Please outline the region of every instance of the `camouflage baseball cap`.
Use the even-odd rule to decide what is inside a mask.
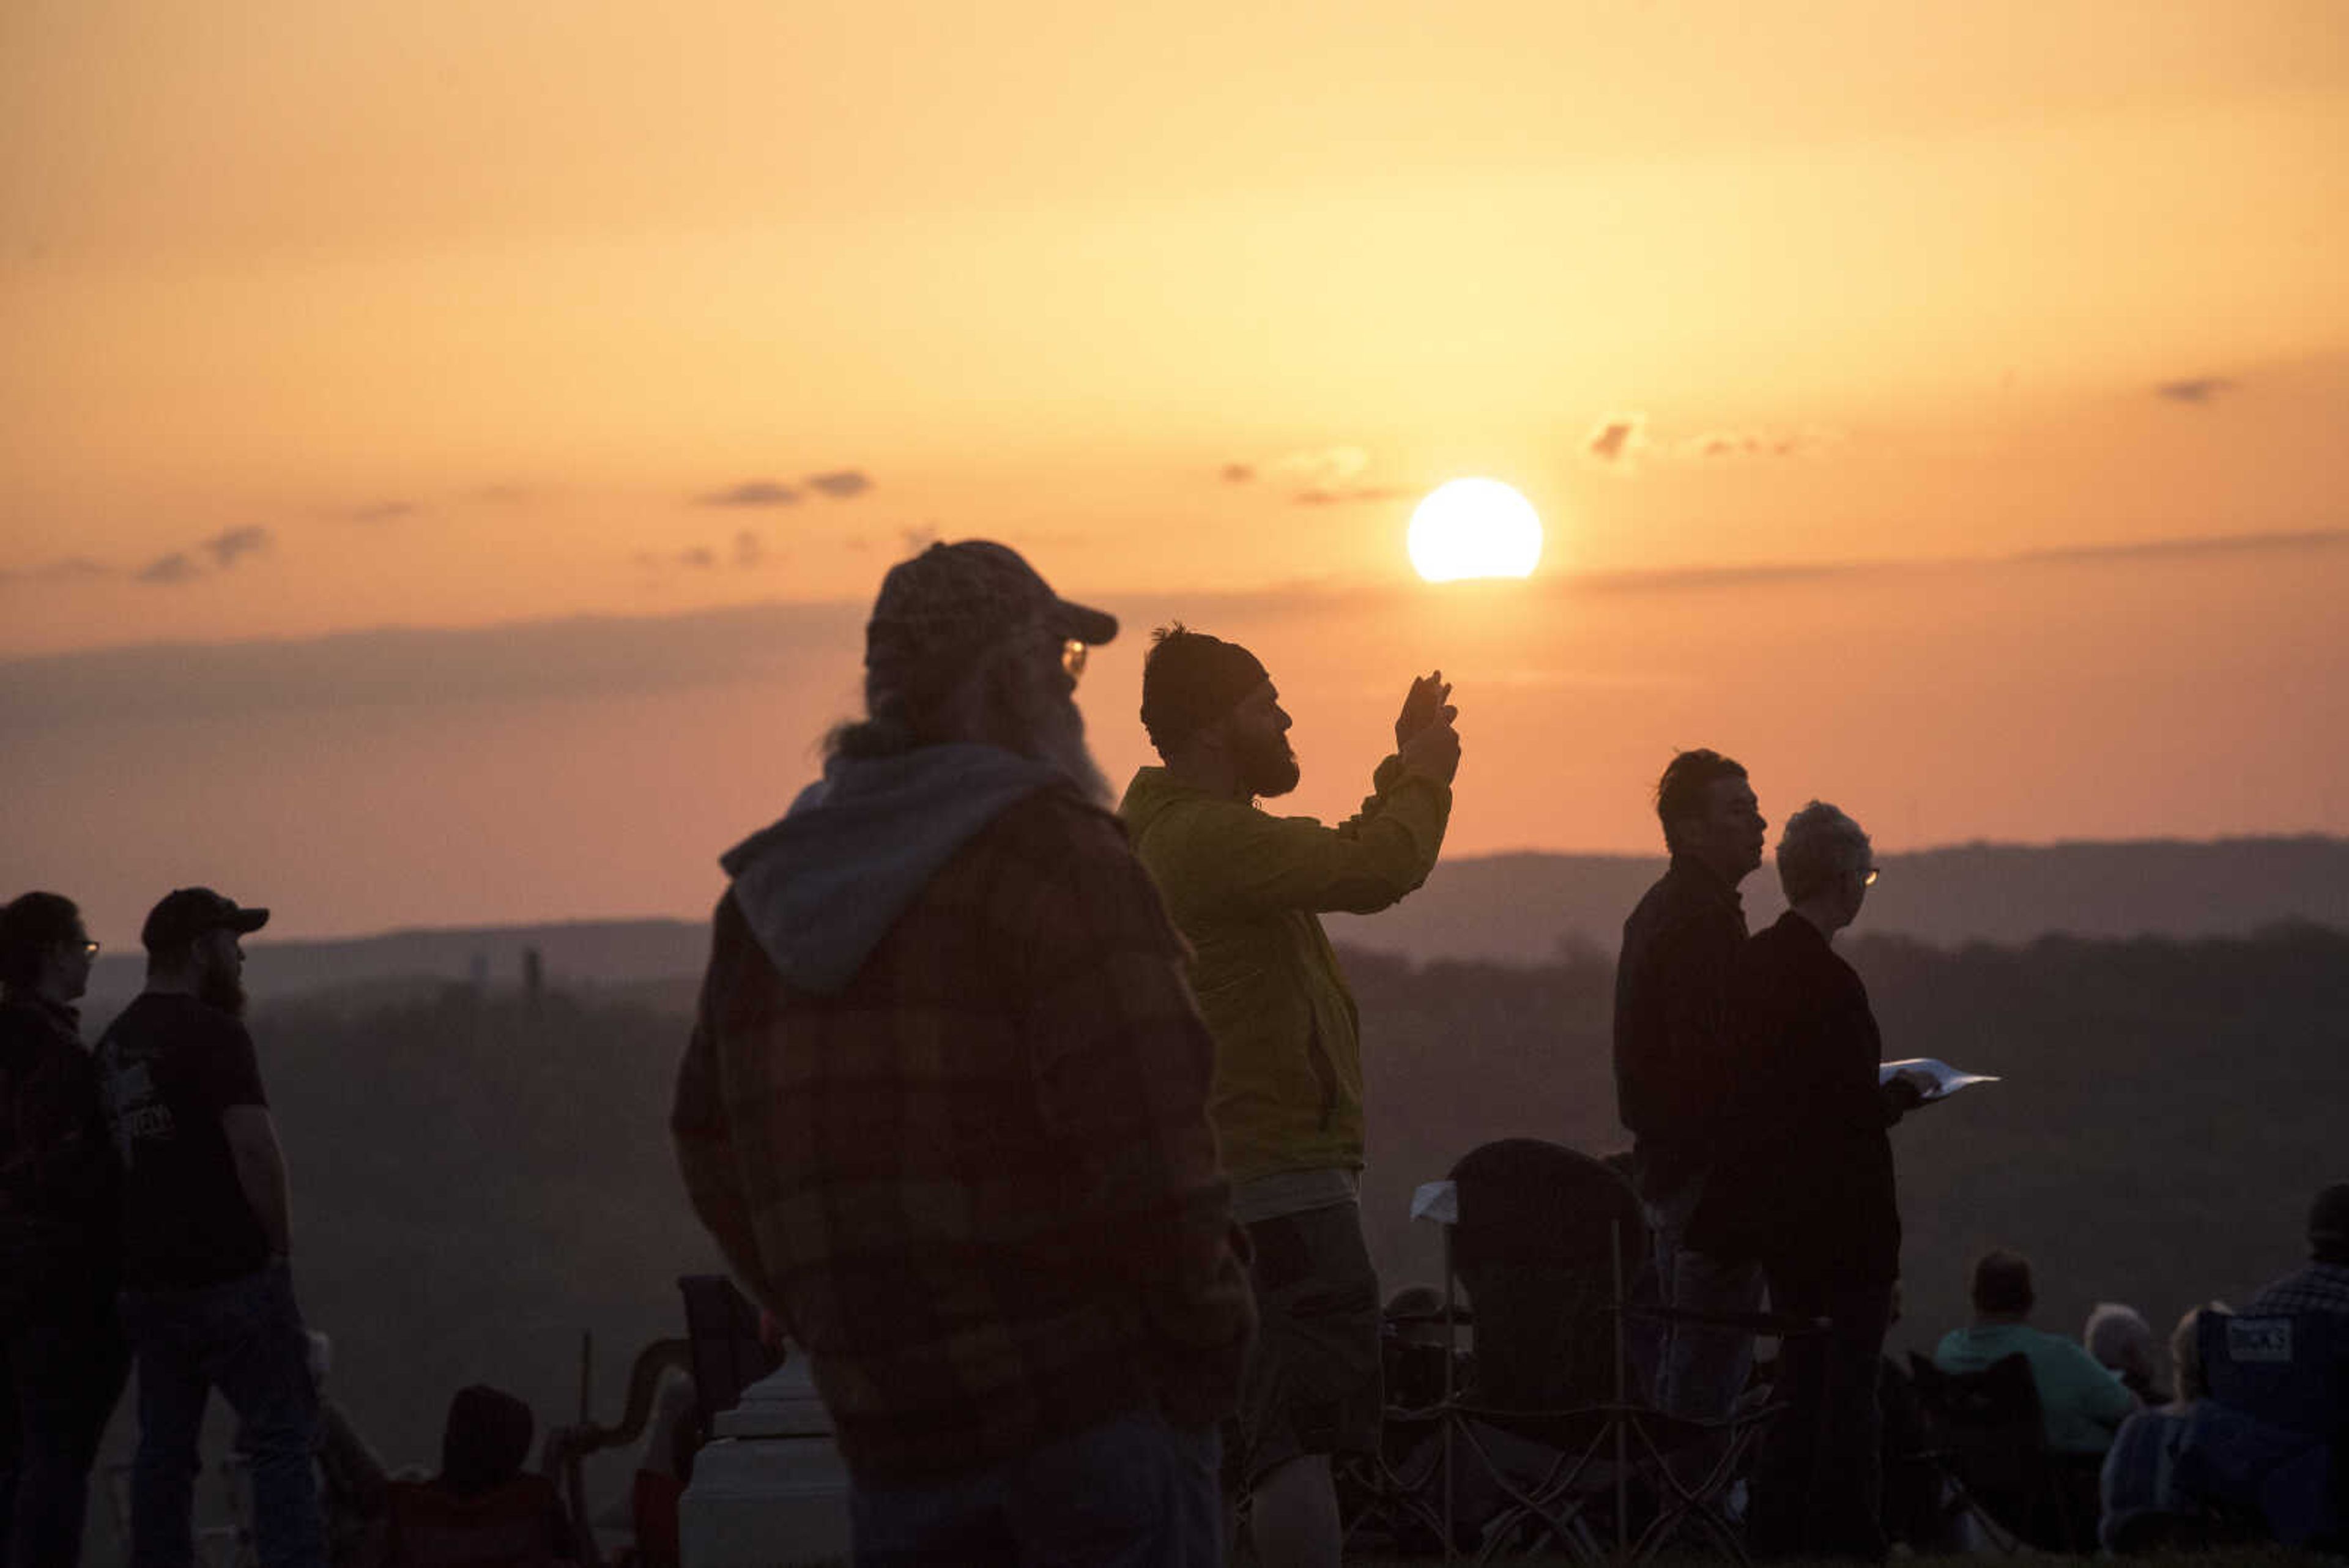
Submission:
[[[939,543],[891,568],[885,576],[866,628],[866,664],[925,663],[966,656],[1033,626],[1089,645],[1106,644],[1116,636],[1118,621],[1105,612],[1061,599],[1018,553],[990,540]]]

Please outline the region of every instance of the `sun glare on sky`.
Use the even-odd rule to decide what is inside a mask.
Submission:
[[[1484,577],[1526,577],[1540,560],[1544,539],[1542,524],[1533,506],[1521,493],[1503,482],[1485,478],[1461,478],[1445,483],[1425,496],[1414,510],[1408,528],[1407,547],[1412,565],[1425,581],[1439,582]]]

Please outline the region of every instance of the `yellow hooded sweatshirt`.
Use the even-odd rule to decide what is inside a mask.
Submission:
[[[1217,1050],[1210,1107],[1226,1174],[1237,1184],[1283,1172],[1362,1167],[1364,1135],[1358,1011],[1317,915],[1325,910],[1368,913],[1385,909],[1422,885],[1437,860],[1453,798],[1449,785],[1405,770],[1392,755],[1375,770],[1374,791],[1357,815],[1332,828],[1310,817],[1284,817],[1178,783],[1162,767],[1143,767],[1129,786],[1119,809],[1139,857],[1156,882],[1174,923],[1194,948],[1190,979]]]

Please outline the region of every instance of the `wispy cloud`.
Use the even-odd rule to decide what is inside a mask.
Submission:
[[[129,570],[84,556],[67,557],[27,568],[0,569],[0,586],[14,582],[62,584],[121,578],[153,587],[179,587],[234,567],[245,557],[272,549],[275,537],[266,526],[246,525],[228,529],[182,548],[171,550]]]
[[[1810,455],[1833,443],[1837,437],[1830,431],[1808,430],[1798,432],[1777,431],[1726,431],[1707,432],[1673,444],[1672,454],[1685,460],[1701,462],[1744,459],[1781,459]]]
[[[764,538],[754,530],[743,529],[735,533],[724,549],[709,545],[695,545],[674,550],[637,552],[632,558],[637,566],[655,573],[670,571],[711,572],[726,569],[753,572],[773,560]]]
[[[807,487],[832,498],[844,500],[860,496],[874,488],[874,481],[861,470],[844,469],[810,474],[802,481]]]
[[[2019,563],[2062,563],[2280,553],[2337,548],[2349,545],[2349,527],[2220,535],[2189,535],[2135,542],[2049,548],[2019,554],[2009,558]]]
[[[770,478],[748,480],[691,498],[696,505],[724,507],[767,508],[796,505],[811,493],[834,500],[852,500],[874,489],[874,480],[858,469],[835,469],[809,473],[792,484]]]
[[[1595,465],[1626,476],[1637,471],[1643,462],[1704,463],[1730,461],[1788,459],[1816,454],[1843,439],[1838,431],[1815,427],[1800,429],[1717,429],[1669,439],[1651,433],[1649,418],[1644,412],[1622,411],[1602,415],[1584,439],[1580,455]]]
[[[274,542],[271,531],[265,527],[249,525],[229,529],[201,543],[201,548],[211,554],[219,570],[232,569],[245,556],[267,551]]]
[[[1598,421],[1583,443],[1583,456],[1602,466],[1628,471],[1644,446],[1645,414],[1632,412],[1606,414]]]
[[[1318,506],[1392,500],[1413,493],[1408,487],[1390,483],[1364,483],[1363,476],[1371,465],[1371,454],[1361,447],[1340,444],[1290,452],[1261,462],[1239,461],[1227,462],[1217,471],[1221,483],[1247,485],[1259,480],[1287,489],[1293,504]]]
[[[1335,445],[1293,452],[1276,458],[1264,466],[1267,473],[1274,480],[1309,489],[1336,489],[1355,483],[1370,466],[1370,452],[1353,445]]]
[[[761,479],[743,482],[720,490],[703,493],[693,498],[697,505],[728,507],[772,507],[792,505],[802,500],[798,490],[771,480]]]
[[[2155,388],[2155,395],[2168,400],[2196,406],[2209,404],[2221,394],[2236,390],[2239,384],[2229,379],[2215,377],[2199,377],[2169,381]]]
[[[1294,503],[1309,505],[1324,505],[1377,502],[1403,498],[1414,493],[1406,487],[1389,485],[1355,485],[1331,488],[1315,487],[1301,491],[1292,497]]]
[[[1809,562],[1761,562],[1714,566],[1659,568],[1578,574],[1560,579],[1561,588],[1611,592],[1669,592],[1725,588],[1780,583],[1900,574],[2015,569],[2073,565],[2113,565],[2168,559],[2290,554],[2349,547],[2349,527],[2288,532],[2177,536],[2148,540],[2091,544],[2041,549],[1994,556],[1924,557]]]
[[[202,570],[185,551],[174,551],[157,558],[132,574],[136,581],[159,586],[179,586],[193,580],[202,575]]]

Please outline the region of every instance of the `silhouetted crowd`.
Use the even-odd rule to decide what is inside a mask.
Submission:
[[[235,1414],[242,1532],[263,1565],[437,1564],[453,1542],[497,1539],[535,1546],[528,1563],[567,1561],[573,1534],[547,1481],[523,1472],[533,1420],[520,1400],[485,1386],[460,1391],[450,1409],[440,1475],[396,1480],[326,1388],[332,1343],[305,1325],[294,1293],[288,1177],[244,1012],[242,941],[270,916],[197,887],[168,893],[145,919],[146,986],[86,1051],[78,1011],[98,950],[73,901],[49,891],[26,892],[0,909],[0,1568],[70,1568],[78,1561],[98,1445],[136,1363],[139,1438],[127,1489],[132,1563],[184,1568],[197,1561],[194,1498],[205,1409],[216,1391]]]
[[[1337,1563],[1368,1491],[1386,1507],[1415,1483],[1388,1473],[1392,1337],[1359,1213],[1365,1099],[1359,1008],[1319,917],[1387,909],[1422,886],[1441,856],[1463,744],[1442,671],[1412,680],[1359,813],[1336,825],[1263,810],[1301,779],[1279,688],[1249,649],[1176,623],[1158,632],[1143,662],[1139,719],[1158,758],[1112,800],[1072,695],[1114,618],[1061,597],[1013,550],[969,540],[933,545],[886,573],[865,630],[865,713],[827,737],[823,777],[720,860],[729,878],[670,1117],[686,1192],[733,1271],[804,1355],[850,1474],[847,1506],[860,1564],[1219,1564],[1239,1532],[1269,1568]],[[2213,1303],[2180,1323],[2166,1378],[2144,1318],[2108,1303],[2077,1343],[2034,1329],[2030,1264],[1993,1252],[1974,1270],[1974,1319],[1903,1370],[1882,1354],[1898,1306],[1901,1235],[1891,1129],[1947,1095],[1935,1064],[1889,1064],[1864,982],[1834,948],[1881,875],[1867,832],[1837,806],[1814,800],[1787,820],[1775,853],[1787,913],[1752,933],[1737,888],[1764,860],[1767,825],[1742,765],[1702,749],[1673,756],[1654,795],[1671,866],[1625,921],[1613,1019],[1618,1109],[1635,1147],[1601,1176],[1625,1205],[1606,1248],[1635,1243],[1609,1420],[1631,1420],[1662,1456],[1660,1516],[1706,1520],[1755,1556],[1852,1556],[2014,1538],[2078,1548],[2244,1532],[2338,1540],[2349,1188],[2327,1188],[2311,1218],[2312,1262],[2233,1314]],[[241,940],[269,915],[195,888],[159,902],[144,927],[148,986],[86,1053],[75,1008],[97,950],[69,901],[28,893],[5,914],[5,1275],[11,1563],[72,1562],[94,1446],[136,1355],[140,1434],[129,1491],[135,1563],[187,1563],[198,1428],[215,1388],[238,1414],[263,1563],[325,1562],[319,1475],[345,1473],[376,1553],[419,1562],[460,1523],[497,1513],[549,1559],[578,1552],[543,1481],[522,1473],[530,1412],[487,1388],[459,1395],[440,1476],[409,1490],[321,1450],[318,1384],[293,1290],[285,1172],[243,1009]],[[1404,1315],[1415,1349],[1448,1357],[1459,1314],[1420,1292]],[[1968,1468],[1966,1437],[1999,1424],[2025,1469]],[[1579,1550],[1588,1527],[1535,1511],[1532,1521]],[[1452,1361],[1439,1358],[1435,1406],[1458,1407]]]

